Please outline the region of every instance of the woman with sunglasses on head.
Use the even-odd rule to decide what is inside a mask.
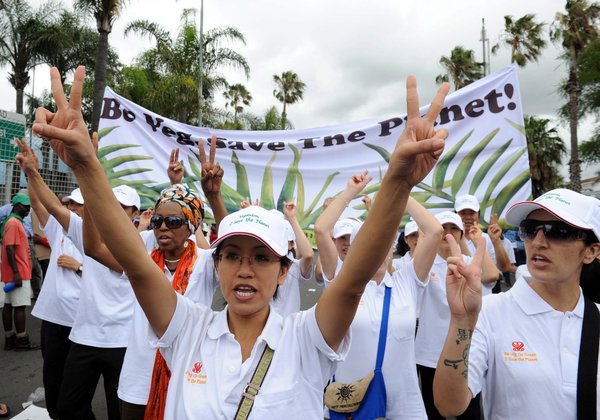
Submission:
[[[322,419],[322,391],[338,360],[343,359],[350,341],[348,331],[366,284],[384,260],[396,234],[389,226],[399,224],[411,189],[427,175],[443,150],[446,131],[433,128],[449,86],[443,83],[424,118],[420,117],[415,77],[407,79],[408,118],[381,183],[380,196],[385,198],[376,202],[336,280],[323,294],[315,307],[289,316],[284,320],[271,310],[269,303],[277,287],[284,279],[288,269],[286,232],[282,220],[266,210],[252,207],[226,216],[220,223],[214,258],[221,289],[228,305],[225,311],[215,313],[208,307],[196,304],[175,293],[159,267],[151,261],[132,226],[119,213],[103,170],[94,153],[80,109],[84,69],[80,67],[76,70],[69,103],[65,98],[57,69],[51,69],[52,88],[58,111],[54,114],[41,108],[37,110],[34,131],[48,140],[65,163],[71,167],[78,180],[97,227],[108,248],[123,267],[151,326],[151,333],[172,371],[165,413],[166,419],[203,418],[237,418],[238,409],[247,413],[239,418]]]
[[[529,276],[515,283],[508,292],[487,296],[482,300],[479,278],[481,257],[475,259],[472,265],[466,265],[456,252],[449,262],[447,289],[452,318],[443,351],[439,361],[434,384],[435,403],[444,414],[455,415],[462,411],[472,396],[482,392],[487,420],[515,418],[572,419],[597,418],[598,387],[584,384],[583,380],[597,381],[598,375],[594,367],[598,354],[598,335],[582,333],[582,326],[598,315],[598,306],[584,297],[579,286],[580,273],[584,265],[589,264],[600,254],[600,201],[566,189],[555,189],[534,200],[517,203],[508,210],[505,220],[519,227],[519,235],[524,240]],[[580,347],[584,339],[589,341],[586,348]]]

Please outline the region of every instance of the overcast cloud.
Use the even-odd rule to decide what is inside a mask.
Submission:
[[[247,45],[232,46],[246,56],[251,67],[250,80],[237,72],[224,72],[231,83],[244,82],[254,97],[250,111],[260,115],[270,106],[279,104],[273,96],[272,75],[287,70],[295,71],[307,85],[303,102],[288,107],[288,114],[296,129],[341,123],[404,112],[404,84],[407,74],[415,74],[419,82],[422,103],[428,102],[436,90],[435,76],[443,72],[439,59],[457,45],[476,50],[477,58],[481,59],[481,19],[485,18],[488,36],[492,44],[498,41],[504,25],[503,16],[509,14],[517,18],[527,13],[535,13],[540,20],[550,23],[556,12],[564,10],[564,0],[507,0],[503,1],[459,0],[452,2],[437,0],[404,1],[394,0],[374,0],[370,2],[354,0],[313,0],[293,1],[271,0],[204,0],[204,30],[221,26],[235,26],[246,36]],[[560,51],[551,43],[539,61],[519,70],[519,77],[524,110],[529,114],[554,116],[563,101],[555,92],[565,73],[564,65],[558,58]],[[200,1],[131,0],[118,20],[109,39],[119,53],[123,63],[131,63],[139,52],[151,45],[149,41],[132,35],[126,38],[122,34],[125,24],[136,19],[146,19],[158,22],[176,34],[181,12],[184,8],[199,7]],[[15,110],[15,93],[6,80],[7,67],[0,69],[0,109]],[[510,63],[509,49],[503,48],[491,61],[492,72]],[[35,90],[37,94],[49,86],[47,68],[40,67],[36,73]],[[581,138],[585,139],[590,133],[592,121],[583,123]],[[226,100],[217,95],[216,103],[222,107]],[[561,128],[564,140],[568,140],[567,131]],[[41,1],[31,0],[36,6]]]

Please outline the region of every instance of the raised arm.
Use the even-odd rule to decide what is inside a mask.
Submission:
[[[286,219],[288,220],[292,227],[296,238],[296,245],[298,253],[297,256],[300,261],[300,270],[303,277],[308,278],[312,273],[312,268],[314,256],[314,252],[304,232],[298,222],[296,215],[296,206],[294,202],[286,202],[284,205],[284,214]]]
[[[498,223],[498,218],[497,214],[492,214],[487,232],[491,240],[495,252],[497,269],[503,272],[512,272],[516,271],[515,265],[511,262],[502,242],[502,229]]]
[[[59,73],[55,67],[51,69],[52,92],[57,106],[56,114],[41,108],[36,111],[36,118],[33,128],[34,132],[46,140],[65,163],[70,167],[77,178],[88,208],[97,228],[107,247],[128,275],[137,298],[150,324],[157,335],[161,336],[167,328],[175,309],[177,298],[169,283],[164,281],[164,274],[151,259],[141,241],[133,224],[122,209],[114,195],[95,152],[81,113],[81,102],[85,68],[81,66],[76,69],[69,103],[64,94]]]
[[[436,218],[418,202],[414,198],[410,197],[407,203],[406,210],[415,221],[419,227],[419,237],[415,251],[413,253],[413,266],[418,277],[421,282],[426,282],[429,276],[430,271],[437,254],[437,250],[443,234],[443,228]]]
[[[491,283],[496,282],[499,278],[499,274],[498,269],[496,265],[486,247],[483,257],[481,281],[484,283]],[[480,238],[482,238],[482,231],[478,225],[473,225],[470,229],[469,233],[470,240],[474,243],[478,243]],[[466,253],[465,255],[470,255],[470,253]]]
[[[359,194],[372,179],[366,170],[363,173],[352,176],[349,180],[345,189],[333,199],[316,221],[314,227],[314,232],[323,274],[326,278],[331,280],[335,275],[338,262],[338,252],[331,234],[335,224],[353,199]]]
[[[408,117],[406,125],[389,160],[389,165],[381,184],[377,200],[373,204],[369,216],[355,238],[340,272],[334,281],[324,292],[317,304],[316,311],[317,322],[326,341],[333,349],[337,349],[345,335],[355,315],[360,298],[368,281],[372,278],[387,256],[395,236],[396,229],[404,212],[411,189],[425,177],[433,167],[443,150],[447,132],[443,129],[436,132],[434,122],[442,108],[444,100],[449,88],[448,84],[442,84],[425,117],[420,117],[416,80],[413,75],[407,78],[407,105]]]
[[[472,395],[468,385],[468,355],[472,337],[481,307],[481,275],[485,249],[485,241],[482,237],[477,240],[477,250],[470,265],[465,264],[462,258],[460,248],[450,234],[446,237],[452,248],[452,256],[447,259],[448,265],[448,271],[446,277],[447,298],[451,314],[449,329],[436,369],[433,385],[434,398],[436,407],[443,416],[449,417],[456,416],[464,412],[472,399]]]
[[[209,159],[206,158],[205,148],[203,140],[201,138],[198,144],[200,160],[202,166],[201,175],[202,175],[201,184],[202,189],[211,207],[217,228],[224,217],[228,214],[221,193],[222,180],[224,172],[218,163],[215,163],[217,136],[213,134],[210,141]]]
[[[114,271],[121,273],[123,272],[123,268],[111,253],[97,230],[93,219],[88,209],[88,205],[84,207],[83,226],[83,241],[85,254],[107,267]]]
[[[38,159],[33,150],[27,144],[26,139],[15,139],[20,151],[15,158],[21,169],[26,174],[28,181],[28,190],[30,195],[31,205],[42,225],[45,225],[50,215],[54,216],[56,220],[60,223],[64,230],[68,231],[70,220],[70,211],[64,207],[56,195],[50,189],[41,176],[38,171]]]

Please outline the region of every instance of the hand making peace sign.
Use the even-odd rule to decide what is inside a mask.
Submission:
[[[179,160],[179,149],[175,148],[171,150],[167,172],[171,185],[178,184],[182,182],[184,175],[184,168],[182,164]]]
[[[216,147],[217,139],[216,135],[211,135],[209,157],[207,162],[204,143],[201,138],[198,144],[201,166],[202,167],[201,172],[202,177],[201,182],[202,189],[205,195],[206,196],[219,193],[221,188],[223,174],[224,174],[223,170],[218,163],[215,164]]]

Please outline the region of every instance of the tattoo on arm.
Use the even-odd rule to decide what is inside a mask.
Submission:
[[[461,373],[466,380],[468,376],[468,370],[470,342],[473,334],[473,329],[464,330],[466,329],[457,329],[457,336],[455,341],[456,345],[460,345],[463,341],[470,341],[465,346],[462,353],[462,359],[444,359],[444,365],[452,368],[456,371],[464,363],[465,369]]]

